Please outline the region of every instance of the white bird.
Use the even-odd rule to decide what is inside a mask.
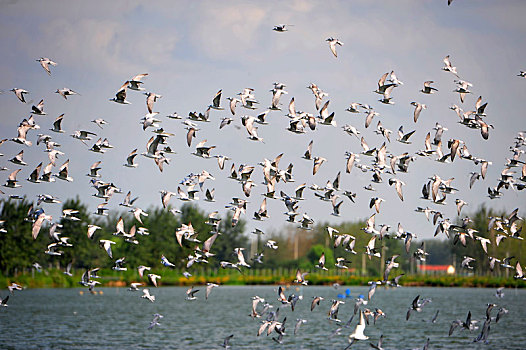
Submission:
[[[142,73],[144,74],[140,74],[136,75],[130,79],[127,83],[128,83],[128,86],[127,87],[132,90],[139,91],[143,91],[145,90],[141,85],[145,83],[140,80],[148,75],[148,73]]]
[[[18,88],[14,88],[9,91],[12,91],[21,102],[26,103],[24,94],[30,93],[28,91],[23,89]]]
[[[143,296],[142,294],[141,298],[146,299],[152,302],[156,301],[155,300],[155,296],[150,294],[149,291],[150,290],[146,288],[142,290],[143,292]]]
[[[334,37],[330,37],[325,40],[328,42],[329,42],[330,49],[334,56],[335,57],[337,57],[336,46],[337,45],[343,46],[343,42],[342,42],[338,39],[332,38]]]
[[[110,240],[102,239],[98,241],[100,242],[99,243],[100,247],[104,249],[107,253],[110,258],[111,260],[112,258],[112,253],[111,246],[117,243]]]
[[[361,309],[360,311],[360,319],[353,332],[349,335],[349,339],[348,339],[350,344],[349,347],[355,342],[358,340],[366,340],[370,338],[364,334],[365,327],[366,325],[363,311]]]
[[[51,75],[50,68],[49,70],[49,65],[55,66],[58,64],[48,58],[42,57],[39,59],[35,61],[40,62],[42,68],[49,74],[47,75]]]

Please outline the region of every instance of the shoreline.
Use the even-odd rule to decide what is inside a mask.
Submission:
[[[158,271],[162,277],[159,286],[178,286],[205,285],[209,282],[225,285],[251,286],[256,285],[293,285],[294,275],[289,273],[255,274],[242,274],[224,273],[220,269],[218,273],[202,274],[196,274],[189,278],[183,277],[180,272],[172,270]],[[496,288],[500,287],[513,288],[526,288],[526,281],[509,277],[479,276],[435,275],[404,275],[400,280],[400,285],[408,287],[453,287],[476,288]],[[71,277],[63,274],[60,270],[51,269],[38,273],[30,273],[20,274],[15,277],[0,275],[0,289],[4,289],[10,284],[14,282],[28,288],[71,288],[78,287],[81,276],[80,270]],[[372,276],[340,275],[325,275],[313,273],[306,276],[311,286],[331,286],[335,283],[348,286],[367,286],[370,280],[380,280]],[[135,271],[127,271],[120,273],[110,270],[100,270],[100,287],[125,287],[134,282],[144,282],[145,286],[149,285],[146,277],[140,278]]]

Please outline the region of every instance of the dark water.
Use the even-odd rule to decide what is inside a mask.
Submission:
[[[37,289],[20,291],[10,298],[9,307],[0,309],[0,348],[5,349],[176,349],[220,349],[225,335],[234,334],[231,344],[233,349],[342,349],[348,345],[348,337],[357,322],[357,317],[350,328],[343,328],[339,336],[329,337],[338,326],[326,319],[331,300],[339,293],[345,293],[346,287],[304,287],[300,290],[289,289],[285,294],[303,292],[304,299],[299,301],[294,312],[277,301],[276,287],[268,286],[245,287],[221,286],[213,290],[208,301],[204,300],[204,288],[197,294],[198,301],[185,301],[185,288],[167,287],[149,289],[157,300],[153,303],[139,297],[143,292],[130,292],[123,288],[99,288],[103,295],[79,294],[85,289]],[[496,299],[494,289],[424,288],[405,287],[386,290],[380,287],[367,307],[373,310],[377,307],[383,310],[388,316],[366,327],[365,332],[371,339],[353,344],[352,349],[371,349],[369,341],[376,343],[380,335],[384,335],[384,349],[421,349],[429,336],[431,349],[526,349],[526,290],[505,289],[505,298]],[[274,304],[274,309],[280,306],[280,320],[287,315],[287,330],[282,345],[275,343],[269,335],[255,336],[261,321],[250,317],[251,299],[255,294]],[[495,303],[508,309],[509,313],[497,323],[492,322],[488,345],[472,342],[480,330],[456,332],[448,338],[448,332],[451,321],[465,318],[469,310],[482,328],[487,302]],[[409,321],[405,321],[406,310],[417,294],[433,300],[419,313],[414,313]],[[340,308],[339,317],[345,323],[352,314],[354,300],[348,299]],[[160,326],[150,330],[146,329],[155,312],[164,315]],[[313,295],[327,298],[313,311],[309,311]],[[352,296],[367,295],[368,287],[350,287]],[[297,318],[307,319],[295,337],[293,330]],[[422,322],[432,318],[438,308],[440,312],[436,323]],[[497,306],[492,313],[496,317]]]

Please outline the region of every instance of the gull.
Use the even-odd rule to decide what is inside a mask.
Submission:
[[[399,80],[395,74],[394,70],[392,70],[389,75],[389,79],[391,82],[392,83],[396,85],[394,86],[404,85],[404,83]]]
[[[334,195],[336,196],[332,196],[331,202],[332,204],[333,210],[334,211],[330,214],[337,217],[340,216],[340,207],[343,203],[343,199],[339,202],[338,203],[336,202],[339,197],[338,195]]]
[[[359,340],[366,340],[370,338],[364,334],[365,327],[366,325],[363,311],[360,310],[360,319],[353,332],[349,335],[349,339],[348,340],[350,344],[346,349],[350,348],[352,344]]]
[[[415,106],[414,115],[414,122],[416,123],[422,110],[422,109],[426,109],[428,107],[424,104],[421,104],[417,102],[413,101],[412,103],[411,101],[411,105]]]
[[[41,195],[38,195],[37,205],[40,205],[42,202],[51,204],[56,203],[62,203],[57,198],[51,195],[45,194]]]
[[[192,285],[186,292],[186,300],[191,301],[198,299],[195,296],[195,295],[198,291],[199,293],[199,289],[194,289],[194,288]]]
[[[220,261],[220,265],[222,269],[230,268],[238,270],[240,273],[241,271],[241,270],[237,264],[235,264],[225,261]]]
[[[296,321],[296,322],[294,330],[294,335],[296,335],[301,325],[302,324],[307,323],[307,320],[306,319],[302,319],[298,318]]]
[[[32,172],[27,180],[34,183],[40,183],[41,181],[39,178],[40,171],[42,166],[42,161]]]
[[[371,208],[374,206],[377,213],[379,213],[380,207],[381,202],[386,201],[382,198],[376,197],[372,197],[369,204],[369,208]]]
[[[294,26],[291,24],[279,24],[281,25],[276,25],[272,30],[276,31],[277,32],[283,32],[288,31],[287,26]]]
[[[17,130],[18,135],[16,138],[12,138],[11,141],[18,143],[23,144],[29,147],[29,146],[33,145],[31,141],[26,140],[27,131],[33,128],[29,125],[20,125]]]
[[[159,95],[152,92],[148,92],[143,94],[147,96],[146,102],[147,108],[147,109],[150,114],[153,113],[153,106],[154,104],[157,100],[158,99],[162,97],[162,95]]]
[[[79,212],[78,210],[70,209],[63,209],[62,212],[62,217],[60,217],[67,220],[76,221],[80,221],[81,219],[75,216],[74,215],[74,214],[78,214]]]
[[[23,156],[24,152],[22,149],[16,156],[8,160],[16,165],[27,166],[27,163],[23,161]]]
[[[87,228],[87,235],[89,239],[92,239],[94,234],[96,231],[97,230],[102,228],[96,225],[89,224]]]
[[[382,348],[383,340],[383,334],[382,334],[379,339],[377,344],[369,343],[371,347],[377,350],[384,350],[383,346]]]
[[[322,163],[326,161],[326,159],[322,157],[314,157],[313,171],[313,175],[315,175],[319,169],[322,164]]]
[[[105,206],[109,203],[106,202],[104,203],[102,203],[97,206],[97,210],[94,213],[95,215],[106,216],[109,214],[107,213],[106,212],[110,209]],[[108,199],[110,198],[105,198]]]
[[[328,318],[330,321],[334,321],[338,323],[339,323],[342,321],[337,318],[338,316],[339,308],[340,304],[345,304],[345,302],[337,300],[332,300],[332,303],[328,314]]]
[[[32,109],[32,113],[36,115],[46,115],[46,114],[43,109],[44,109],[44,101],[42,98],[39,103],[35,106],[33,104]]]
[[[62,114],[58,116],[53,123],[53,127],[48,130],[59,133],[64,133],[65,131],[61,128],[61,124],[64,116],[64,114]]]
[[[136,220],[143,224],[141,217],[141,215],[144,216],[148,216],[148,213],[143,211],[141,208],[135,208],[129,211],[132,212]]]
[[[495,295],[498,298],[503,298],[504,296],[504,295],[503,291],[505,287],[500,287],[498,288],[497,289]]]
[[[237,103],[241,102],[240,100],[236,98],[229,97],[226,99],[230,101],[229,107],[232,115],[235,115],[235,111],[237,104]]]
[[[460,216],[463,206],[467,205],[469,203],[467,203],[461,199],[456,199],[455,201],[457,208],[457,212],[458,216]]]
[[[434,145],[438,145],[441,141],[442,135],[444,131],[448,131],[448,129],[444,127],[440,124],[437,121],[434,128],[432,129],[436,131],[433,141],[433,142]]]
[[[351,137],[353,135],[359,138],[358,135],[360,135],[360,132],[353,126],[349,124],[347,124],[342,127],[344,131],[348,133]]]
[[[475,120],[478,124],[480,128],[483,139],[486,140],[489,138],[489,129],[494,127],[492,126],[494,125],[485,123],[479,116],[475,116]]]
[[[365,128],[368,128],[370,125],[374,117],[379,115],[379,113],[378,113],[372,109],[366,111],[367,115],[365,121]]]
[[[197,145],[196,146],[196,151],[193,153],[191,154],[204,158],[210,158],[210,150],[215,148],[217,146],[211,146],[205,147],[205,143],[208,141],[206,139],[202,141]]]
[[[150,282],[156,287],[158,287],[158,283],[157,280],[162,278],[160,277],[162,276],[155,274],[151,274],[151,273],[147,275],[147,276]]]
[[[364,106],[360,103],[354,102],[350,104],[350,106],[345,110],[351,113],[358,113],[360,112],[359,107],[363,107]]]
[[[102,176],[97,172],[102,169],[98,166],[101,164],[101,161],[96,161],[98,162],[93,163],[90,168],[90,173],[85,175],[94,178],[98,178]]]
[[[443,60],[443,61],[445,65],[443,68],[442,66],[442,70],[451,72],[453,74],[458,77],[457,70],[456,72],[456,67],[452,66],[451,62],[450,61],[450,57],[448,54]]]
[[[89,135],[98,136],[94,133],[89,131],[81,130],[76,130],[78,131],[74,131],[74,133],[69,136],[73,136],[71,137],[81,140],[82,142],[90,140],[92,140],[92,137]]]
[[[460,329],[466,329],[470,331],[474,329],[475,329],[474,321],[471,320],[471,313],[469,310],[465,323],[461,320],[456,319],[458,320],[453,321],[450,327],[449,334],[450,337],[454,331],[458,326],[463,327]]]
[[[126,100],[127,91],[126,93],[129,83],[129,81],[126,81],[119,89],[116,94],[114,98],[113,98],[109,100],[120,104],[130,104],[130,102]]]
[[[395,87],[395,85],[391,85],[386,88],[383,93],[383,97],[380,99],[378,101],[384,104],[394,104],[394,101],[392,101],[391,93],[392,91]]]
[[[125,257],[124,257],[117,259],[115,262],[115,266],[112,267],[113,270],[120,271],[126,271],[127,269],[128,268],[124,267],[123,266],[125,262]]]
[[[243,266],[248,268],[252,267],[250,265],[246,263],[243,253],[244,248],[235,248],[234,251],[236,253],[238,261],[237,266]]]
[[[281,110],[280,106],[279,108],[280,103],[280,99],[283,94],[288,94],[288,92],[284,90],[285,85],[279,84],[274,89],[270,90],[273,94],[271,105],[271,107],[269,107],[269,110]]]
[[[140,277],[143,278],[144,271],[150,271],[151,269],[152,268],[147,266],[141,265],[137,267],[138,272]]]
[[[42,267],[38,262],[34,262],[36,263],[32,264],[32,268],[33,266],[37,271],[37,272],[41,273],[42,271]]]
[[[392,131],[384,127],[383,126],[381,122],[382,121],[378,121],[377,128],[378,129],[374,131],[375,133],[383,136],[388,140],[386,141],[390,142],[390,135],[392,132]]]
[[[400,126],[399,130],[398,131],[398,137],[397,141],[406,144],[411,144],[411,141],[410,143],[409,138],[417,131],[415,130],[414,130],[408,133],[404,134],[403,130],[403,126]]]
[[[123,165],[130,168],[135,168],[139,165],[136,163],[134,163],[134,160],[137,155],[137,149],[134,149],[128,156],[126,160],[126,163],[124,164]]]
[[[22,186],[16,183],[18,182],[16,178],[16,177],[19,171],[23,170],[21,169],[16,169],[9,175],[7,181],[4,185],[5,187],[12,188],[17,188]]]
[[[389,184],[391,187],[394,183],[396,191],[401,201],[405,200],[403,199],[402,186],[406,184],[404,182],[400,180],[395,178],[391,178],[390,180],[389,178]]]
[[[410,308],[409,308],[407,313],[406,316],[406,321],[409,320],[410,316],[412,311],[421,312],[423,307],[428,303],[432,301],[429,299],[424,299],[420,302],[419,303],[420,295],[417,295],[413,301]]]
[[[146,90],[140,86],[144,83],[140,80],[143,78],[149,75],[147,74],[149,73],[142,73],[144,74],[140,74],[136,75],[130,79],[127,83],[128,83],[128,86],[126,86],[132,90],[139,91],[141,91]]]
[[[312,154],[312,152],[313,140],[311,140],[308,145],[307,149],[302,157],[302,158],[307,160],[311,160],[313,159]]]
[[[372,236],[367,245],[365,254],[371,259],[373,256],[379,258],[381,257],[381,255],[377,248],[374,247],[376,239],[377,236],[375,235],[373,236]]]
[[[7,303],[9,299],[9,295],[5,296],[7,297],[1,299],[0,303],[0,307],[8,307],[8,304]]]
[[[49,74],[47,75],[51,75],[50,68],[49,70],[49,65],[55,66],[58,64],[48,58],[42,57],[39,59],[35,61],[40,62],[40,64],[44,70]]]
[[[499,310],[495,320],[496,324],[500,320],[502,316],[508,313],[509,311],[503,307],[499,308]]]
[[[100,240],[99,241],[99,246],[105,250],[110,258],[111,260],[112,258],[112,253],[111,246],[115,244],[117,244],[116,243],[110,240],[102,239]]]
[[[306,214],[303,214],[301,221],[298,221],[302,224],[298,227],[305,230],[312,230],[311,224],[312,225],[314,224],[314,220],[312,219],[305,213]]]
[[[161,263],[166,267],[175,268],[176,266],[176,265],[172,263],[163,255],[161,257]]]
[[[155,313],[152,321],[151,321],[149,326],[148,328],[150,331],[153,327],[158,326],[160,325],[159,321],[162,317],[163,319],[163,315],[156,313],[156,315]]]
[[[61,88],[63,89],[58,89],[54,92],[60,94],[63,98],[67,100],[67,96],[75,95],[79,95],[78,93],[68,88]]]
[[[378,82],[378,87],[374,92],[378,94],[384,94],[387,89],[393,90],[389,88],[397,86],[393,83],[387,83],[386,85],[386,80],[389,73],[384,73],[380,78]],[[369,106],[364,105],[360,106],[364,108],[367,110],[371,110],[373,109]]]
[[[11,295],[13,295],[15,290],[19,291],[23,290],[23,288],[22,286],[18,284],[13,282],[12,284],[7,287]]]
[[[18,88],[14,88],[10,90],[10,91],[14,92],[16,96],[21,102],[26,103],[24,94],[30,93],[28,91],[23,89]]]
[[[156,301],[155,300],[155,296],[150,294],[149,291],[150,290],[146,288],[142,290],[143,294],[141,297],[141,298],[146,299],[152,302]]]
[[[95,124],[100,127],[99,128],[103,129],[102,125],[109,124],[108,122],[101,118],[97,118],[99,119],[92,120],[91,122],[95,123]]]
[[[214,196],[215,190],[216,189],[209,190],[211,189],[206,189],[205,195],[205,199],[204,200],[208,202],[215,202]]]
[[[516,271],[514,276],[512,277],[515,279],[521,279],[525,280],[525,276],[524,276],[522,268],[519,261],[517,261],[517,263],[515,267],[515,271]]]
[[[427,94],[431,94],[438,90],[436,88],[432,87],[431,86],[432,83],[434,83],[434,81],[426,81],[425,80],[423,90],[422,88],[421,92]]]
[[[347,260],[346,259],[342,257],[338,257],[336,260],[335,266],[341,269],[348,269],[348,267],[343,264],[347,263],[351,263],[351,261]]]
[[[460,100],[463,104],[465,96],[465,95],[472,92],[468,90],[468,88],[473,86],[472,84],[466,81],[458,79],[460,80],[458,80],[453,81],[459,86],[453,91],[459,93],[460,96]],[[467,115],[471,114],[473,112],[469,112],[464,114],[464,118]],[[459,113],[457,110],[457,114]]]
[[[268,124],[267,120],[266,122],[266,117],[270,111],[270,109],[267,110],[261,113],[256,116],[255,122],[259,124],[264,125]]]
[[[472,261],[475,261],[475,259],[468,256],[464,256],[462,261],[461,264],[462,267],[468,269],[473,269],[473,267],[469,265]]]
[[[334,37],[330,37],[325,40],[330,43],[329,44],[332,54],[333,52],[334,57],[337,57],[336,46],[337,45],[343,46],[343,42],[342,42],[338,39],[332,38]]]
[[[296,272],[296,279],[292,282],[304,285],[307,285],[308,283],[308,282],[305,278],[305,276],[309,273],[303,272],[305,273],[301,273],[300,269],[298,268]]]
[[[325,254],[323,251],[320,257],[317,265],[314,266],[317,268],[319,268],[326,271],[328,270],[325,266]],[[318,303],[319,305],[319,300]]]
[[[219,285],[214,283],[208,282],[207,285],[206,290],[205,299],[208,299],[209,294],[210,295],[212,288],[220,286]]]
[[[232,334],[224,338],[224,340],[222,346],[223,348],[228,349],[230,348],[229,342],[234,336],[234,334]]]
[[[69,159],[59,168],[59,172],[56,174],[53,175],[59,179],[69,182],[73,182],[73,178],[68,175]]]

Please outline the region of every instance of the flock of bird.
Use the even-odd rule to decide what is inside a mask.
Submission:
[[[253,220],[268,220],[267,200],[283,201],[285,209],[285,221],[296,224],[301,230],[311,230],[316,220],[299,210],[306,190],[312,191],[317,199],[331,204],[333,216],[340,216],[343,200],[356,201],[357,193],[340,188],[341,172],[323,186],[300,184],[293,193],[278,191],[280,184],[295,182],[292,162],[286,167],[280,167],[281,154],[274,159],[262,159],[257,165],[235,164],[232,158],[220,153],[221,147],[207,144],[207,139],[201,137],[194,147],[194,141],[200,133],[200,124],[218,121],[219,130],[237,122],[246,130],[249,141],[264,142],[258,131],[269,123],[269,114],[276,114],[288,119],[287,131],[294,134],[315,133],[319,128],[328,127],[338,132],[334,111],[330,110],[329,94],[312,82],[308,87],[313,93],[314,114],[298,110],[293,96],[289,101],[286,115],[281,112],[281,101],[288,92],[284,83],[273,83],[270,107],[255,114],[239,116],[239,106],[249,113],[260,108],[253,89],[247,88],[227,99],[230,116],[215,121],[212,114],[225,109],[222,89],[217,92],[204,112],[190,112],[186,119],[176,113],[167,117],[174,120],[181,119],[186,129],[186,142],[193,155],[206,159],[216,159],[219,170],[230,169],[225,177],[239,183],[241,196],[234,195],[226,207],[233,212],[231,225],[235,226],[247,211],[248,200],[256,183],[252,176],[257,167],[261,167],[265,191],[260,207],[253,214]],[[364,124],[362,131],[350,124],[343,125],[342,131],[360,140],[362,152],[347,152],[342,167],[347,174],[356,171],[370,174],[371,182],[363,190],[373,194],[368,206],[374,211],[362,230],[371,237],[366,247],[355,247],[355,236],[327,226],[327,232],[334,247],[342,246],[350,254],[346,257],[337,257],[335,267],[347,270],[352,255],[365,254],[370,260],[382,257],[378,242],[385,238],[403,240],[408,257],[425,262],[427,254],[424,244],[411,252],[411,242],[417,235],[405,230],[400,222],[394,232],[388,224],[376,225],[375,220],[384,199],[376,195],[374,186],[385,181],[394,189],[400,201],[404,201],[404,176],[412,163],[426,158],[452,167],[454,162],[467,161],[480,168],[470,174],[469,187],[484,178],[492,162],[470,152],[468,142],[456,137],[442,139],[448,129],[438,123],[425,137],[423,149],[415,153],[392,154],[389,150],[392,131],[383,126],[373,106],[353,101],[346,111],[357,116],[363,116]],[[489,228],[499,231],[495,242],[477,235],[477,231],[470,227],[471,218],[460,216],[466,202],[459,198],[454,200],[459,218],[447,218],[437,207],[446,204],[446,197],[457,192],[453,178],[443,179],[435,173],[422,187],[422,199],[431,204],[414,209],[426,216],[436,228],[435,235],[454,236],[464,247],[468,240],[478,241],[488,257],[487,261],[476,261],[494,268],[515,269],[515,279],[526,280],[520,262],[513,257],[488,255],[488,245],[498,245],[504,239],[521,240],[522,221],[517,208],[507,216],[491,218]],[[3,186],[13,193],[8,195],[11,200],[21,199],[19,172],[29,165],[24,160],[24,152],[42,145],[49,160],[40,163],[29,173],[27,181],[37,183],[74,180],[69,173],[70,161],[54,138],[66,133],[62,128],[63,114],[54,119],[49,129],[53,136],[43,133],[36,119],[46,115],[44,99],[30,109],[31,117],[22,120],[17,130],[17,136],[0,142],[13,142],[25,147],[8,161],[18,167],[9,174]],[[137,155],[152,160],[161,172],[170,164],[169,155],[175,153],[167,142],[175,135],[160,127],[159,112],[155,112],[155,104],[163,95],[146,91],[143,80],[149,76],[145,73],[136,75],[123,83],[110,101],[124,105],[130,104],[128,94],[145,93],[147,112],[140,122],[143,131],[153,131],[142,153],[135,145],[122,165],[127,168],[137,168]],[[339,326],[334,335],[350,325],[357,314],[358,323],[348,337],[350,346],[356,341],[369,339],[364,332],[372,317],[374,323],[387,315],[380,309],[369,310],[365,307],[372,298],[378,286],[400,287],[403,274],[390,278],[390,271],[399,266],[396,255],[386,259],[385,271],[381,281],[371,281],[367,299],[357,299],[350,320],[345,324],[337,317],[342,300],[331,300],[327,318]],[[87,237],[105,250],[116,271],[127,270],[125,257],[113,257],[112,248],[117,237],[132,245],[139,245],[138,236],[149,236],[148,228],[142,227],[142,218],[149,214],[136,205],[130,189],[119,205],[127,208],[133,213],[136,223],[127,229],[122,216],[115,224],[114,238],[96,237],[99,226],[88,224]],[[445,56],[442,69],[453,77],[460,103],[451,106],[461,125],[480,133],[482,141],[488,140],[493,126],[485,112],[488,103],[480,96],[473,107],[462,107],[474,84],[461,79],[449,56]],[[191,223],[183,224],[174,233],[179,246],[196,246],[192,253],[185,259],[186,277],[191,277],[191,267],[214,258],[213,244],[220,236],[218,211],[211,212],[206,223],[210,226],[210,237],[201,243]],[[42,193],[26,217],[32,224],[32,238],[37,239],[42,228],[48,223],[50,242],[45,253],[58,257],[75,242],[60,233],[61,225],[40,205],[61,203],[58,197]],[[497,184],[488,188],[489,198],[499,198],[506,189],[523,190],[526,185],[526,164],[521,158],[526,141],[526,132],[519,132],[510,148],[511,156],[507,159]],[[186,202],[200,200],[199,194],[204,193],[203,201],[214,202],[215,189],[205,186],[216,179],[207,170],[185,176],[175,191],[160,190],[162,207],[177,216],[181,212],[169,205],[173,197]],[[274,312],[272,304],[255,295],[252,300],[251,318],[262,320],[257,329],[257,336],[276,334],[272,339],[278,343],[286,342],[286,318],[279,320],[279,307]],[[112,182],[101,180],[101,160],[85,168],[95,195],[101,202],[95,210],[94,215],[108,215],[110,201],[114,195],[126,192]],[[275,241],[267,240],[263,249],[250,259],[245,258],[244,247],[235,248],[233,261],[219,261],[221,268],[241,271],[263,261],[265,249],[279,249]],[[141,298],[155,303],[155,296],[146,285],[157,287],[162,279],[156,267],[135,266],[142,281],[132,283],[129,290],[142,292]],[[383,105],[394,105],[394,93],[404,85],[392,70],[380,76],[375,92]],[[91,130],[74,130],[70,135],[100,156],[113,147],[108,139]],[[492,321],[497,323],[507,310],[501,306],[495,319],[490,316],[494,303],[489,305],[481,333],[474,341],[487,341]],[[327,159],[316,153],[312,140],[301,158],[311,163],[313,177]],[[99,284],[98,268],[87,268],[79,283],[92,291]],[[372,148],[361,134],[377,118],[375,133],[383,137],[383,144]],[[278,286],[278,303],[294,311],[295,305],[303,299],[301,295],[285,295],[285,289]],[[470,331],[477,329],[469,311],[466,321],[453,320],[449,336],[458,328]],[[406,321],[431,301],[416,296],[408,308]],[[412,118],[415,125],[426,115],[427,105],[413,100],[414,111]],[[416,130],[407,131],[401,125],[395,141],[405,145],[413,143],[412,137]],[[424,81],[419,94],[428,95],[439,93],[433,81]],[[331,37],[326,40],[333,57],[338,58],[337,48],[344,46],[340,40]],[[58,64],[49,58],[37,60],[49,76]],[[28,90],[13,87],[12,91],[21,103],[27,103]],[[294,283],[308,286],[308,273],[298,269]],[[55,90],[65,100],[80,95],[73,90],[65,88]],[[76,210],[64,209],[61,219],[79,221]],[[159,266],[175,268],[174,258],[162,255]],[[189,287],[185,299],[190,302],[198,298],[199,289]],[[470,270],[475,258],[464,256],[462,268]],[[324,298],[318,296],[311,301],[311,311],[322,304]],[[324,253],[316,264],[317,269],[327,270]],[[92,121],[103,133],[107,120],[97,119]],[[212,289],[219,286],[214,283],[207,283],[205,299],[209,299]],[[156,327],[163,316],[156,313],[148,328]],[[277,25],[272,30],[281,33],[286,32],[291,25]],[[299,318],[294,327],[294,335],[307,320]],[[376,349],[383,349],[383,335],[376,344],[369,345]],[[23,288],[14,282],[8,289],[12,292]],[[228,349],[233,333],[224,340],[223,346]],[[6,308],[9,296],[2,299],[1,305]],[[256,229],[253,233],[263,236],[263,231]],[[501,298],[504,294],[500,288],[496,296]],[[65,273],[71,275],[71,263]],[[515,166],[521,168],[519,175],[514,170]],[[67,159],[59,165],[57,158]]]

